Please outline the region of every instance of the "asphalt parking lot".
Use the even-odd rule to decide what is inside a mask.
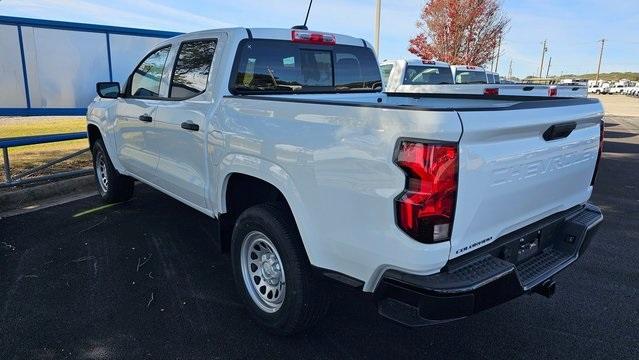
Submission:
[[[282,338],[269,335],[255,325],[239,303],[232,280],[229,257],[216,251],[212,221],[205,216],[146,186],[137,186],[135,198],[126,203],[104,208],[96,196],[0,220],[0,359],[74,358],[89,359],[128,359],[151,358],[196,359],[256,358],[263,359],[307,358],[328,359],[334,358],[525,359],[559,358],[564,359],[639,359],[639,188],[639,112],[636,116],[611,116],[607,118],[605,151],[597,186],[592,201],[603,208],[605,219],[586,256],[557,276],[557,294],[550,300],[537,295],[523,297],[463,320],[425,328],[406,328],[377,316],[375,305],[366,297],[336,288],[332,293],[334,299],[331,313],[313,333],[295,338]]]

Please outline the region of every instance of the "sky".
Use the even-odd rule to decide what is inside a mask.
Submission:
[[[544,72],[551,56],[550,75],[591,73],[596,71],[601,39],[606,39],[601,72],[624,71],[639,71],[639,0],[502,0],[502,10],[511,20],[510,27],[503,39],[498,69],[501,74],[507,75],[511,59],[513,76],[522,77],[539,73],[543,40],[548,41]],[[205,29],[236,26],[253,27],[288,27],[303,23],[308,1],[295,0],[135,0],[0,0],[0,15],[186,32]],[[364,38],[373,44],[375,0],[314,0],[308,24],[310,29],[344,34]],[[410,58],[415,57],[407,51],[408,41],[417,31],[415,24],[425,0],[382,0],[380,59]]]

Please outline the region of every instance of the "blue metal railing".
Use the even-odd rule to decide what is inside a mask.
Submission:
[[[29,136],[8,138],[0,139],[0,148],[6,148],[20,146],[42,144],[46,143],[57,142],[81,139],[87,138],[86,132],[79,132],[75,133],[55,134],[47,135],[43,135]]]
[[[83,139],[87,138],[87,132],[77,132],[75,133],[56,134],[6,138],[0,139],[0,147],[3,153],[5,182],[0,184],[0,188],[26,184],[35,182],[61,178],[66,178],[84,175],[92,172],[92,169],[85,169],[75,170],[35,177],[27,177],[50,167],[54,165],[89,151],[89,147],[46,163],[18,174],[12,177],[10,166],[9,148],[19,146],[34,145]]]

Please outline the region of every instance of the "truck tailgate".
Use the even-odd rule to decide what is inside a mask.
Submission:
[[[508,233],[555,213],[586,202],[592,193],[591,182],[597,159],[600,133],[600,122],[604,111],[599,103],[585,101],[580,102],[560,101],[556,103],[549,101],[532,102],[502,110],[458,111],[463,125],[463,133],[459,145],[460,155],[457,203],[451,241],[450,258],[454,258],[487,244]],[[575,127],[566,137],[562,137],[559,130],[569,130],[574,123]],[[556,124],[554,132],[547,129]]]

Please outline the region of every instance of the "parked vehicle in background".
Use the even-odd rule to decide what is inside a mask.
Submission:
[[[622,84],[617,84],[612,86],[608,89],[609,94],[621,94],[626,88],[626,86]]]
[[[329,292],[323,287],[329,278],[375,296],[380,314],[409,326],[426,325],[462,318],[527,293],[553,294],[553,276],[581,257],[603,217],[599,209],[588,202],[593,190],[603,139],[602,105],[594,98],[552,98],[382,93],[379,65],[370,44],[360,38],[305,30],[233,28],[185,34],[160,43],[133,69],[123,90],[117,82],[97,83],[98,96],[88,108],[87,128],[99,194],[108,204],[132,198],[134,178],[217,220],[221,249],[230,250],[233,273],[239,296],[256,322],[282,335],[299,332],[315,324],[326,313]]]
[[[586,87],[575,85],[544,85],[522,84],[486,84],[488,78],[484,77],[484,83],[455,83],[453,76],[452,66],[444,62],[434,61],[424,61],[416,59],[410,60],[398,59],[400,60],[386,60],[381,63],[380,68],[382,74],[385,91],[397,93],[470,94],[491,96],[498,95],[529,96],[587,97]],[[473,73],[485,73],[481,70]],[[494,75],[491,73],[491,80]]]
[[[635,86],[632,85],[631,85],[624,87],[620,92],[620,94],[626,95],[630,95]]]
[[[455,84],[484,84],[488,83],[487,78],[486,71],[482,67],[466,65],[450,65],[451,68]]]
[[[498,73],[490,71],[486,71],[487,81],[490,84],[500,84],[500,77]]]
[[[588,87],[588,93],[599,94],[609,94],[610,87],[609,84],[605,83],[603,84],[594,84]]]
[[[449,85],[454,84],[454,81],[450,65],[448,63],[437,61],[424,61],[416,59],[410,60],[386,60],[380,64],[380,70],[382,75],[382,79],[385,86],[392,83],[393,88],[396,84],[408,85]],[[397,69],[401,67],[402,72],[393,72],[393,68]],[[391,79],[391,72],[393,76]],[[397,78],[399,76],[402,78]]]

